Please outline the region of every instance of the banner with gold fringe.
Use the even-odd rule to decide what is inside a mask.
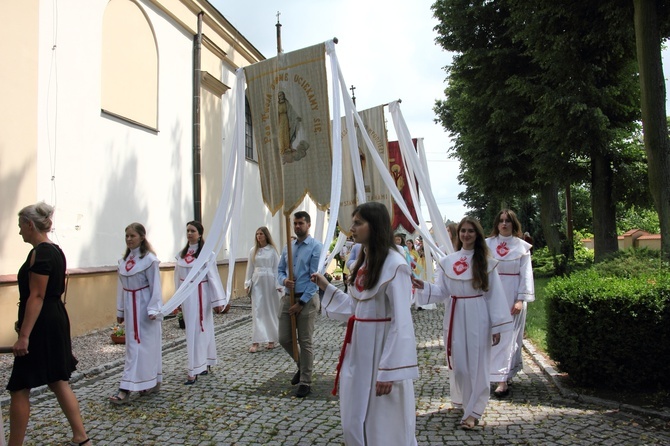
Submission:
[[[327,209],[330,199],[332,154],[329,127],[330,123],[325,60],[325,47],[323,43],[295,51],[286,53],[244,68],[248,87],[247,95],[250,106],[260,169],[263,200],[273,215],[283,206],[285,215],[290,215],[308,194],[320,209]]]

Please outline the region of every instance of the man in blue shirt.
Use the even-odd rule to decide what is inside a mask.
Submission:
[[[296,319],[298,343],[300,348],[298,370],[290,382],[294,385],[299,384],[295,395],[300,398],[307,396],[311,390],[313,363],[313,337],[315,320],[320,308],[320,301],[318,297],[318,286],[310,281],[312,274],[318,271],[318,262],[323,245],[309,235],[309,229],[311,225],[311,218],[307,212],[299,211],[294,214],[293,226],[296,239],[292,241],[293,281],[288,276],[287,247],[283,249],[278,268],[278,282],[286,288],[287,294],[282,298],[279,322],[279,342],[289,355],[293,358],[293,350],[291,328],[291,315],[295,315]],[[290,292],[293,288],[296,301],[295,305],[290,305]]]

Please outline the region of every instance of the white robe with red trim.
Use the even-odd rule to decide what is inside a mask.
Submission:
[[[331,284],[326,288],[322,303],[323,314],[333,319],[347,321],[354,314],[356,318],[377,320],[390,318],[390,321],[369,322],[355,321],[351,342],[347,347],[341,366],[339,388],[342,424],[345,445],[416,445],[415,426],[416,421],[413,379],[418,378],[416,344],[408,297],[411,292],[410,268],[401,254],[392,249],[385,261],[381,277],[374,289],[361,291],[356,285],[349,288],[351,294],[346,294]],[[393,382],[392,391],[388,395],[376,396],[376,382]]]
[[[195,376],[207,370],[207,366],[213,366],[217,364],[217,357],[213,316],[213,307],[227,305],[227,300],[215,261],[206,264],[207,274],[205,278],[184,301],[181,306],[184,319],[187,351],[187,364],[188,376]],[[175,270],[175,289],[179,288],[191,270],[191,265],[196,259],[193,255],[198,250],[198,244],[190,245],[186,255],[183,259],[177,254]]]
[[[512,318],[508,309],[500,280],[496,271],[497,261],[488,259],[489,292],[473,288],[472,259],[474,251],[468,250],[461,250],[445,257],[438,263],[436,284],[424,283],[424,289],[416,292],[418,304],[425,304],[446,301],[444,324],[444,343],[447,348],[452,309],[454,310],[451,346],[451,355],[448,359],[452,367],[449,374],[451,399],[453,405],[458,408],[463,407],[463,421],[470,416],[480,419],[489,400],[489,377],[492,334],[512,330]],[[455,300],[450,296],[462,297]]]
[[[161,313],[162,299],[159,266],[159,261],[153,253],[148,253],[141,259],[138,247],[130,252],[126,260],[120,259],[118,263],[119,278],[117,296],[117,317],[124,318],[126,333],[126,352],[124,369],[120,385],[121,389],[132,391],[140,391],[152,388],[162,381],[162,317]],[[156,315],[156,320],[149,319],[149,315]],[[137,290],[133,300],[133,292],[127,290]]]
[[[522,354],[523,338],[527,308],[527,302],[534,302],[534,285],[530,251],[532,245],[517,237],[511,236],[506,237],[500,236],[487,238],[486,242],[494,258],[499,262],[497,268],[510,311],[517,300],[523,302],[523,307],[520,313],[513,316],[514,325],[513,330],[501,334],[501,340],[499,344],[492,347],[491,355],[491,367],[490,378],[491,382],[502,382],[512,379],[523,366],[522,361]]]

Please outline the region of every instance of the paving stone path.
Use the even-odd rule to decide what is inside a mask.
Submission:
[[[186,354],[184,343],[170,343],[163,352],[164,384],[159,394],[143,397],[133,394],[132,401],[126,406],[113,406],[106,399],[117,388],[122,369],[119,363],[105,370],[99,368],[73,384],[88,431],[96,445],[342,445],[338,400],[330,394],[344,330],[342,325],[321,317],[317,320],[315,365],[316,375],[312,394],[303,400],[293,397],[294,388],[289,382],[296,368],[281,348],[250,354],[251,322],[249,312],[243,312],[217,329],[219,364],[210,375],[200,377],[195,385],[184,386]],[[450,408],[444,351],[441,333],[443,308],[433,311],[414,312],[421,377],[415,382],[417,412],[417,440],[420,445],[670,445],[670,428],[666,421],[564,398],[531,357],[525,352],[525,369],[514,379],[509,399],[491,401],[484,416],[482,429],[464,432],[457,427],[461,416]],[[46,391],[34,397],[26,445],[64,444],[70,437],[69,427],[52,394]],[[7,427],[7,399],[2,404]]]

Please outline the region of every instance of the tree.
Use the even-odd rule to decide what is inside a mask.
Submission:
[[[614,167],[620,155],[617,150],[621,137],[634,131],[634,124],[639,115],[637,98],[639,93],[636,76],[631,6],[624,0],[595,1],[557,0],[538,0],[531,3],[521,0],[510,0],[511,17],[510,26],[512,34],[526,46],[528,56],[542,68],[536,77],[521,79],[526,84],[522,88],[530,94],[535,107],[526,122],[528,131],[545,154],[553,148],[574,159],[575,165],[587,159],[592,194],[593,226],[596,261],[617,250],[616,215],[616,198],[614,194]],[[542,162],[545,167],[553,168],[552,164]]]
[[[459,179],[467,188],[459,197],[473,210],[471,214],[477,216],[486,225],[503,205],[516,198],[529,197],[546,181],[537,175],[536,146],[521,127],[533,106],[525,93],[518,90],[518,80],[534,74],[538,68],[524,53],[523,45],[512,41],[506,21],[509,11],[504,1],[485,1],[441,0],[433,5],[434,14],[439,20],[437,42],[446,50],[456,52],[452,65],[446,68],[450,82],[445,90],[446,100],[437,100],[435,110],[439,121],[455,138],[455,145],[451,156],[460,160],[461,168]],[[561,171],[567,163],[556,153],[548,163],[552,165],[554,177],[565,177]],[[544,229],[546,233],[557,231],[561,222],[545,220]],[[549,244],[560,239],[560,233],[547,238]],[[560,251],[560,245],[549,246],[555,255]],[[547,200],[556,200],[555,194]]]
[[[644,144],[649,163],[649,184],[659,218],[662,241],[662,255],[666,260],[670,260],[670,144],[665,110],[666,94],[661,58],[661,29],[668,29],[668,4],[662,1],[634,0],[634,19],[637,55],[640,77],[642,119],[644,130]]]
[[[543,227],[548,246],[553,254],[558,254],[566,237],[560,233],[561,224],[557,191],[571,184],[584,182],[589,174],[594,197],[592,203],[598,258],[617,249],[614,189],[614,166],[618,163],[617,141],[632,128],[639,112],[637,105],[638,86],[635,78],[636,68],[633,54],[632,9],[610,11],[612,4],[626,1],[594,2],[539,0],[531,3],[521,0],[495,0],[485,1],[439,0],[432,7],[439,21],[437,42],[445,49],[457,52],[452,66],[448,67],[449,83],[445,91],[446,100],[438,101],[435,109],[439,120],[455,137],[454,156],[461,160],[461,181],[466,184],[466,197],[473,201],[495,203],[539,193]],[[486,198],[476,200],[477,194]]]

